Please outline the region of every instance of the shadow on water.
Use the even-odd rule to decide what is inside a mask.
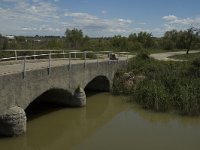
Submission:
[[[108,79],[106,78],[108,77],[103,76],[99,76],[95,78],[88,83],[84,89],[84,92],[85,90],[87,96],[90,96],[95,94],[99,92],[109,92],[110,90],[110,84]]]
[[[37,118],[41,116],[47,115],[47,114],[55,112],[67,107],[67,101],[71,98],[71,94],[68,91],[60,89],[52,89],[50,90],[45,92],[37,98],[27,107],[25,111],[27,116],[27,120],[30,121]]]
[[[46,115],[59,110],[62,109],[63,109],[63,107],[59,105],[55,104],[57,105],[54,105],[50,103],[39,101],[35,101],[30,105],[29,106],[26,110],[25,110],[27,118],[27,121],[30,121],[39,117],[42,116]]]
[[[27,121],[30,121],[38,118],[42,116],[48,115],[55,112],[63,109],[68,108],[73,109],[67,105],[72,96],[71,93],[65,90],[61,89],[52,89],[45,92],[37,98],[31,103],[29,105],[25,110],[27,118]],[[86,87],[84,90],[85,90],[87,98],[88,97],[92,97],[98,94],[104,92],[101,90],[91,89]],[[73,108],[74,109],[79,109],[77,108]]]

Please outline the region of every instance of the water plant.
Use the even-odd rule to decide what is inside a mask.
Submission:
[[[123,80],[120,80],[120,75],[124,72],[134,72],[135,76],[140,75],[146,76],[144,80],[140,82],[136,82],[135,88],[130,89],[128,90],[132,97],[132,101],[135,101],[141,105],[146,109],[163,112],[172,110],[177,112],[183,115],[188,115],[192,116],[196,115],[200,115],[200,58],[196,58],[195,60],[186,62],[170,62],[158,61],[148,57],[144,53],[139,55],[130,61],[127,68],[122,71],[118,75],[118,80],[114,81],[117,86],[113,86],[115,91],[115,87],[120,87],[120,94],[126,94],[126,91],[122,90],[124,89],[123,84]]]

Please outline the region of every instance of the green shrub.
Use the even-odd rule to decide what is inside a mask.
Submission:
[[[134,80],[130,79],[131,80],[124,78],[124,74],[125,72],[121,70],[122,71],[117,72],[114,77],[113,82],[113,94],[117,95],[120,94],[124,94],[128,95],[133,93],[134,92],[135,84],[136,81],[132,81]]]
[[[200,58],[196,58],[198,59],[193,60],[189,68],[188,69],[188,75],[190,76],[199,78],[200,76]]]
[[[146,50],[145,50],[140,51],[137,55],[137,58],[144,60],[149,60],[150,58],[149,54],[150,55]]]
[[[200,81],[197,79],[181,79],[182,81],[178,82],[180,83],[176,85],[176,88],[175,86],[172,95],[171,99],[172,97],[174,107],[182,114],[185,115],[199,115],[200,113]]]
[[[157,111],[167,111],[169,107],[169,103],[168,94],[166,88],[159,82],[154,81],[156,80],[145,80],[142,82],[140,82],[136,89],[134,96],[137,103],[141,104],[144,108],[149,109],[151,109]]]
[[[136,58],[132,59],[129,63],[127,69],[123,73],[131,71],[136,75],[141,75],[145,76],[145,80],[136,84],[136,88],[131,87],[128,91],[124,85],[124,80],[119,80],[118,84],[114,87],[123,93],[128,93],[133,95],[132,101],[135,101],[143,106],[144,108],[163,112],[163,111],[174,110],[184,115],[200,115],[200,58],[196,59],[191,62],[171,62],[157,61],[149,57],[144,53],[139,53]],[[124,74],[120,73],[122,74],[118,74],[118,80]]]
[[[122,78],[124,71],[121,70],[117,72],[114,77],[113,82],[112,89],[112,93],[116,95],[125,93],[123,91],[123,82]]]

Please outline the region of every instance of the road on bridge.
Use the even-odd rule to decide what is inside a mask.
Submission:
[[[24,62],[23,60],[19,60],[17,61],[13,61],[9,62],[9,61],[0,62],[0,76],[6,75],[8,74],[12,74],[19,73],[24,71]],[[35,59],[37,60],[26,60],[26,71],[42,69],[48,68],[49,66],[49,60],[45,59],[47,60]],[[107,58],[105,59],[88,59],[85,61],[86,60],[76,59],[72,59],[70,62],[71,65],[76,64],[84,64],[86,61],[86,65],[88,63],[95,63],[108,61],[109,62],[109,59]],[[66,64],[66,67],[69,66],[69,59],[67,58],[63,59],[65,58],[60,59],[56,58],[58,59],[53,59],[52,58],[50,67],[65,66]],[[127,59],[127,57],[121,57],[120,56],[119,61],[123,61]],[[117,64],[117,60],[110,60],[111,61],[115,61]]]

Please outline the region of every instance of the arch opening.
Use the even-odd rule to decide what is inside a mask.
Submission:
[[[48,90],[39,96],[29,104],[27,108],[25,110],[28,122],[29,121],[44,115],[61,109],[68,106],[68,103],[72,95],[71,94],[71,93],[65,90],[61,89],[52,89]]]
[[[110,90],[110,83],[107,77],[105,76],[98,76],[96,77],[86,85],[85,89],[84,89],[86,93],[91,92],[109,92]]]

